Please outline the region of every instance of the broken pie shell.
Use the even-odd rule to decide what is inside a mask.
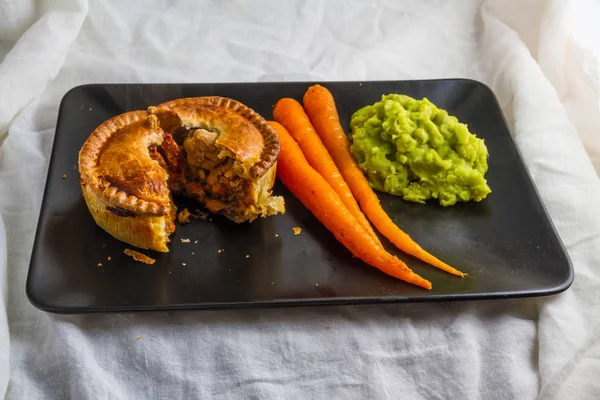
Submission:
[[[258,178],[268,171],[276,162],[280,149],[279,140],[275,131],[260,114],[240,102],[228,98],[216,96],[207,96],[205,97],[193,97],[177,99],[149,108],[150,113],[158,115],[160,120],[179,120],[181,125],[189,129],[200,128],[206,128],[219,131],[218,145],[230,151],[246,169],[250,178]]]
[[[171,128],[210,128],[220,132],[216,143],[231,154],[243,168],[245,176],[253,182],[248,194],[253,197],[269,194],[275,178],[276,161],[279,153],[279,142],[276,132],[259,114],[241,103],[227,98],[213,96],[178,99],[152,107],[145,111],[132,111],[111,118],[96,128],[86,141],[79,153],[80,182],[84,199],[96,223],[115,238],[140,248],[168,252],[169,235],[175,230],[176,207],[172,201],[168,185],[168,173],[150,155],[149,147],[153,145],[160,146]],[[283,198],[272,197],[268,205],[278,212],[284,212]],[[239,217],[228,216],[238,222],[255,219],[257,214]],[[252,206],[247,212],[254,212]]]
[[[141,248],[167,252],[168,237],[174,230],[174,221],[176,210],[168,191],[166,173],[149,155],[148,146],[162,143],[163,132],[158,123],[157,117],[145,111],[132,111],[114,117],[99,125],[85,142],[79,154],[80,183],[83,195],[89,210],[98,225],[117,239]]]

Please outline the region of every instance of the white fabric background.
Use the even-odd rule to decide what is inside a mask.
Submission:
[[[167,399],[178,398],[271,399],[387,398],[434,399],[596,399],[600,397],[600,211],[600,184],[593,162],[600,171],[600,113],[598,48],[600,7],[591,2],[541,0],[519,1],[189,1],[119,2],[75,0],[10,0],[0,3],[0,137],[6,137],[0,149],[0,392],[10,399]],[[435,78],[468,77],[484,81],[495,91],[532,175],[575,266],[575,283],[566,293],[548,298],[480,302],[238,311],[184,312],[54,317],[32,308],[25,296],[24,286],[60,100],[66,91],[76,85],[95,82],[207,82],[289,80],[357,80]]]

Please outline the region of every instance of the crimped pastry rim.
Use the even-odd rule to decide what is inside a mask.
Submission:
[[[82,185],[87,185],[99,199],[111,206],[130,211],[139,214],[163,215],[169,212],[170,204],[162,204],[141,199],[136,196],[128,194],[105,180],[98,177],[96,169],[98,158],[104,147],[112,135],[127,126],[151,117],[157,118],[146,110],[138,110],[124,113],[111,118],[105,121],[92,132],[80,150],[78,158],[80,176]]]
[[[185,105],[197,105],[208,104],[226,108],[233,111],[242,116],[252,123],[259,131],[262,135],[264,140],[262,153],[259,161],[250,168],[250,174],[252,178],[257,178],[261,176],[275,164],[280,150],[280,143],[276,132],[261,115],[249,107],[238,101],[229,98],[218,96],[205,96],[201,97],[192,97],[180,98],[165,102],[155,106],[150,106],[148,109],[151,114],[155,114],[163,110],[171,111],[175,108]]]

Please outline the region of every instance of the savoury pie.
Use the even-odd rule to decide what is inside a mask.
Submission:
[[[220,97],[199,97],[179,99],[151,107],[146,111],[134,111],[119,115],[104,122],[88,138],[79,154],[80,181],[84,198],[96,223],[116,238],[137,247],[167,252],[170,234],[175,230],[176,207],[172,199],[172,192],[196,198],[211,212],[221,214],[236,222],[252,221],[260,216],[265,217],[285,211],[283,198],[271,195],[276,173],[276,162],[279,152],[279,143],[276,133],[260,115],[237,101]]]

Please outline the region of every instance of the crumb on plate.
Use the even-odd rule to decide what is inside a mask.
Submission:
[[[62,179],[66,179],[67,178],[67,174],[65,174],[67,173],[63,174]]]
[[[199,209],[196,209],[193,216],[195,218],[199,218],[203,220],[206,220],[209,215],[209,213],[207,212],[205,212]]]
[[[299,227],[293,227],[292,230],[293,228],[294,235],[299,235],[302,231],[303,230]]]
[[[142,336],[138,336],[137,338],[137,342],[138,341],[142,339]]]
[[[276,239],[278,236],[279,238],[279,234],[275,234]]]
[[[184,208],[178,215],[177,219],[180,224],[184,224],[190,222],[190,218],[189,220],[191,214],[187,208]]]
[[[110,255],[109,257],[108,255],[107,260],[110,261],[111,259]]]
[[[134,250],[129,249],[125,249],[124,252],[127,255],[131,257],[136,261],[141,262],[147,264],[154,264],[156,260],[146,255]]]
[[[246,258],[250,258],[250,255],[247,254],[245,257]]]
[[[181,241],[183,243],[189,243],[192,241],[188,238],[182,238]]]
[[[101,267],[104,265],[102,263],[97,263],[99,264],[96,266]]]

